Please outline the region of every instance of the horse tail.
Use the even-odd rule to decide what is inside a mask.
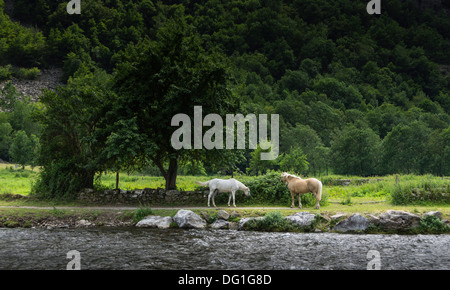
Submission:
[[[195,181],[198,185],[208,187],[209,186],[209,182],[211,181],[203,182]]]
[[[322,191],[322,183],[319,179],[318,181],[318,187],[317,198],[320,202],[321,199]]]

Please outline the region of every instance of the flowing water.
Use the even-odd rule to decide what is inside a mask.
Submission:
[[[46,229],[1,228],[0,233],[0,269],[64,269],[74,256],[66,256],[69,251],[76,250],[79,254],[79,262],[81,269],[173,269],[177,270],[208,269],[261,270],[280,269],[366,269],[376,263],[380,269],[450,269],[450,235],[359,235],[324,233],[275,233],[225,230],[187,230],[175,229],[165,230],[130,228]]]

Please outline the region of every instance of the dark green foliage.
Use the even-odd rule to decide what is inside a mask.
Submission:
[[[331,159],[333,162],[333,166],[335,173],[340,174],[365,175],[371,175],[376,173],[379,162],[380,148],[381,143],[379,137],[369,128],[359,128],[353,125],[344,127],[341,131],[337,131],[331,143]]]
[[[93,73],[88,72],[82,77],[71,79],[66,87],[59,87],[56,92],[46,91],[40,100],[47,108],[38,115],[39,119],[43,126],[41,138],[41,149],[39,159],[39,163],[43,168],[39,179],[34,187],[34,191],[38,196],[46,198],[73,198],[82,188],[93,188],[94,175],[103,170],[108,164],[101,159],[103,146],[106,137],[104,132],[105,128],[106,114],[109,110],[109,105],[114,96],[108,88],[108,80],[100,70]]]
[[[116,69],[115,88],[120,96],[114,106],[115,113],[114,126],[123,133],[119,135],[113,132],[107,141],[112,145],[107,148],[112,155],[130,157],[138,167],[143,167],[150,162],[158,167],[166,180],[166,189],[172,189],[176,187],[176,176],[179,162],[189,160],[201,160],[205,153],[209,153],[209,159],[226,159],[222,157],[213,156],[215,152],[203,152],[183,149],[176,151],[171,144],[171,137],[176,128],[171,126],[172,117],[183,113],[189,116],[193,116],[194,106],[202,106],[203,115],[213,112],[222,115],[238,108],[238,104],[236,96],[232,94],[228,86],[229,76],[222,56],[214,51],[208,52],[203,49],[201,40],[185,22],[183,10],[179,9],[175,17],[166,21],[156,33],[156,39],[152,41],[146,38],[134,46],[130,45],[124,53]],[[119,152],[120,145],[126,143],[125,137],[133,141],[136,146],[127,146],[127,152]]]
[[[36,136],[32,135],[33,136],[28,137],[25,131],[21,130],[16,133],[16,135],[12,141],[9,152],[13,161],[17,163],[22,165],[23,169],[27,165],[33,163],[33,159],[35,158],[38,145],[37,146],[38,140],[37,142]]]
[[[422,233],[437,234],[446,233],[450,232],[450,227],[444,223],[443,222],[442,220],[437,217],[432,215],[429,215],[422,218],[421,219],[419,225],[418,231]]]
[[[284,216],[278,211],[272,211],[263,217],[263,218],[251,221],[248,222],[247,229],[251,230],[262,231],[273,231],[278,232],[301,231],[301,228],[290,221],[284,218]]]
[[[186,1],[84,0],[81,15],[67,15],[66,2],[48,0],[14,0],[14,21],[4,12],[4,1],[0,0],[0,81],[14,78],[33,79],[45,66],[63,67],[63,81],[69,83],[77,79],[81,88],[94,71],[102,71],[105,78],[111,79],[113,75],[118,98],[112,96],[112,85],[105,90],[100,80],[84,89],[72,88],[51,102],[47,96],[41,100],[59,124],[44,121],[44,146],[56,156],[52,163],[42,155],[44,166],[52,166],[56,158],[74,166],[71,173],[88,170],[90,174],[102,167],[114,170],[136,168],[155,163],[164,176],[177,171],[178,160],[185,164],[203,162],[206,174],[238,170],[253,174],[262,174],[269,170],[296,170],[305,175],[318,175],[330,172],[345,174],[430,173],[441,175],[450,175],[450,73],[450,22],[447,13],[439,9],[422,11],[411,1],[394,0],[383,2],[382,15],[376,16],[366,14],[365,1],[332,0],[256,1]],[[167,143],[171,118],[177,113],[191,114],[193,105],[202,105],[204,113],[280,114],[280,155],[284,154],[286,161],[258,162],[258,150],[207,152],[197,150],[175,152]],[[39,137],[39,128],[28,118],[37,109],[22,101],[16,106],[18,94],[7,84],[0,100],[3,111],[0,121],[0,158],[10,160],[9,149],[16,132],[21,130]],[[301,151],[298,168],[288,165],[287,161]],[[168,187],[175,186],[172,173]]]
[[[281,182],[281,174],[278,172],[272,171],[264,175],[256,177],[250,181],[245,185],[250,188],[250,192],[259,193],[256,195],[252,196],[252,200],[256,200],[262,203],[267,202],[273,204],[289,204],[290,200],[290,194],[288,189],[286,185]]]
[[[412,182],[406,185],[396,185],[394,189],[391,193],[391,200],[392,204],[397,205],[404,205],[415,204],[419,205],[436,204],[450,204],[450,187],[449,182],[443,179],[441,182],[429,182],[425,181],[417,183]]]

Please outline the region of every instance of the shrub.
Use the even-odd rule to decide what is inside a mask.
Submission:
[[[290,221],[284,218],[282,214],[278,211],[274,211],[269,213],[262,218],[255,221],[248,222],[248,227],[250,230],[263,231],[277,231],[281,232],[290,231],[301,231],[301,228]]]
[[[84,188],[93,188],[93,176],[91,177],[89,172],[83,171],[78,168],[70,161],[66,162],[53,163],[45,167],[40,173],[38,178],[32,188],[32,195],[38,198],[45,199],[72,200],[76,198],[79,191]],[[92,184],[89,183],[91,180]]]
[[[439,218],[435,216],[430,215],[423,217],[420,221],[419,226],[419,230],[420,232],[437,234],[441,233],[450,232],[450,227],[443,223]]]
[[[12,75],[11,69],[11,65],[7,65],[5,66],[0,66],[0,81],[11,79]]]
[[[399,184],[395,186],[391,194],[391,203],[395,205],[422,204],[432,203],[435,204],[450,204],[450,188],[449,184],[444,181],[438,181],[423,180],[416,182],[410,182],[407,184]]]
[[[281,180],[281,176],[279,172],[273,171],[269,171],[267,174],[256,177],[245,184],[249,187],[252,194],[252,199],[264,204],[284,204],[282,205],[290,204],[290,195],[289,191],[287,187]]]
[[[151,209],[152,208],[140,206],[140,208],[136,210],[133,216],[133,222],[136,223],[145,218],[146,216],[154,214],[153,213]]]
[[[37,79],[38,75],[39,75],[40,71],[37,67],[34,67],[29,69],[23,68],[21,68],[15,71],[14,76],[20,79],[27,80],[32,80]]]

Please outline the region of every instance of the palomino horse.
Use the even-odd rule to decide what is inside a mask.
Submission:
[[[233,178],[227,180],[219,179],[213,179],[206,182],[200,182],[196,181],[196,183],[202,186],[206,186],[210,188],[210,191],[208,197],[208,207],[210,207],[210,200],[212,196],[212,202],[214,207],[216,207],[214,200],[215,194],[225,192],[230,192],[229,200],[227,205],[230,206],[231,196],[233,197],[233,206],[236,207],[235,202],[235,193],[238,189],[244,191],[245,195],[249,197],[250,196],[250,189],[244,185],[244,184]]]
[[[301,199],[300,195],[311,192],[313,193],[316,199],[315,209],[320,209],[319,201],[321,200],[322,188],[322,182],[314,178],[305,179],[301,179],[300,177],[283,172],[281,175],[282,181],[287,184],[288,188],[290,191],[292,199],[291,208],[295,207],[294,206],[294,194],[298,194],[299,208],[302,208]]]

